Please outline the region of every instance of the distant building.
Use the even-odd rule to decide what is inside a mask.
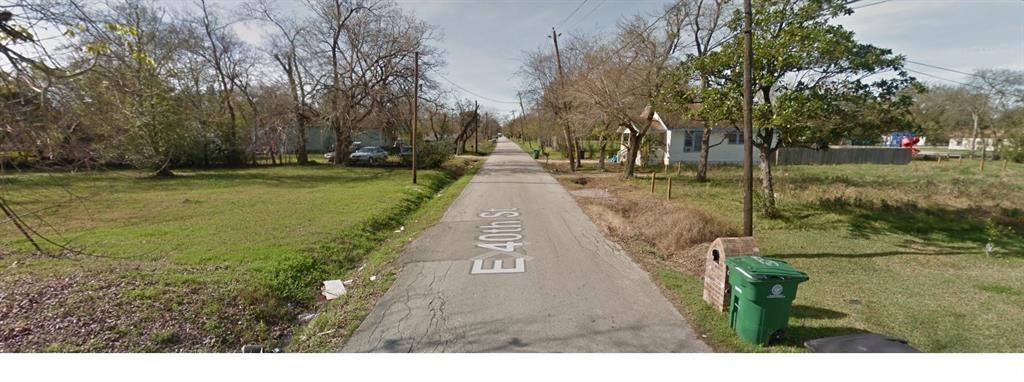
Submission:
[[[986,151],[994,151],[998,140],[994,138],[977,138],[973,139],[974,142],[972,146],[972,139],[968,137],[969,138],[950,138],[948,145],[948,149],[953,150],[970,150],[973,148],[976,150],[980,149],[984,146]]]
[[[671,113],[655,112],[652,126],[645,139],[652,142],[649,152],[641,152],[637,159],[637,164],[643,163],[654,164],[658,163],[669,164],[681,162],[686,163],[698,163],[700,154],[701,140],[704,133],[703,121],[684,118],[680,113]],[[708,164],[743,164],[743,142],[742,131],[723,122],[710,129],[708,160]],[[619,158],[625,158],[628,139],[628,131],[622,130]],[[760,163],[760,152],[756,145],[753,149],[753,163]]]

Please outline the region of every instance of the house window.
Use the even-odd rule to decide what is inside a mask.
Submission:
[[[684,135],[683,152],[694,152],[699,151],[701,143],[701,138],[703,134],[703,129],[692,129],[686,131]]]
[[[726,132],[726,140],[727,144],[733,145],[737,145],[742,144],[742,135],[737,129],[731,129]]]

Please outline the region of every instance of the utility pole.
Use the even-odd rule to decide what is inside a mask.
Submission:
[[[522,96],[521,92],[516,92],[519,100],[519,104],[521,111],[522,119],[523,119],[520,131],[520,139],[523,139],[525,136],[525,130],[527,119],[526,120],[527,115],[525,109],[523,105]]]
[[[571,131],[567,122],[565,122],[564,133],[569,163],[571,172],[576,172],[575,152],[575,148]],[[560,57],[560,53],[557,41],[558,34],[553,26],[551,36],[553,40],[559,77],[558,80],[559,90],[564,90],[565,80],[564,72]],[[567,102],[563,102],[563,104],[558,115],[564,113],[568,107]]]
[[[474,122],[474,151],[479,155],[478,144],[478,140],[479,130],[480,122],[479,124],[480,118],[479,113],[477,113]],[[474,101],[475,106],[475,110],[478,110],[478,102]]]
[[[419,80],[419,52],[414,52],[414,96],[412,104],[412,128],[411,139],[412,153],[411,157],[412,177],[412,183],[417,185],[417,138],[418,116],[418,102]]]
[[[753,212],[752,189],[753,184],[752,153],[753,149],[752,140],[753,131],[752,110],[753,104],[752,81],[752,61],[753,57],[752,40],[752,19],[751,0],[744,0],[743,6],[744,18],[743,32],[744,36],[743,87],[743,129],[744,147],[743,170],[743,235],[749,237],[753,236]]]

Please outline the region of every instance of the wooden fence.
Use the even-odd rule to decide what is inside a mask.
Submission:
[[[776,152],[775,165],[805,165],[810,164],[817,165],[840,164],[909,164],[912,158],[911,150],[901,148],[877,147],[853,147],[831,148],[827,150],[816,150],[803,148],[783,147]]]

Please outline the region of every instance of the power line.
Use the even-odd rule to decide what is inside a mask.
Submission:
[[[882,4],[893,0],[883,0],[872,3],[866,4],[865,4],[858,6],[849,8],[852,10],[864,8],[876,5]]]
[[[570,19],[590,0],[583,0],[567,17],[557,24],[556,23],[555,28],[559,27]]]
[[[572,28],[577,26],[582,22],[587,19],[608,0],[601,0],[600,2],[596,3],[596,4],[589,12],[585,14],[579,19],[567,28]]]
[[[908,68],[904,68],[906,71],[911,72],[929,77],[954,83],[964,86],[968,86],[983,89],[983,88],[976,85],[970,84],[938,76]]]
[[[469,94],[479,98],[485,100],[497,103],[510,104],[518,104],[518,101],[504,101],[491,98],[481,95],[469,90],[464,87],[459,85],[445,76],[438,74],[439,78],[440,77],[455,87]]]
[[[964,72],[948,68],[938,66],[924,63],[911,60],[906,60],[906,62],[914,64],[928,67],[964,75],[969,76],[983,78],[983,77],[976,74]]]

